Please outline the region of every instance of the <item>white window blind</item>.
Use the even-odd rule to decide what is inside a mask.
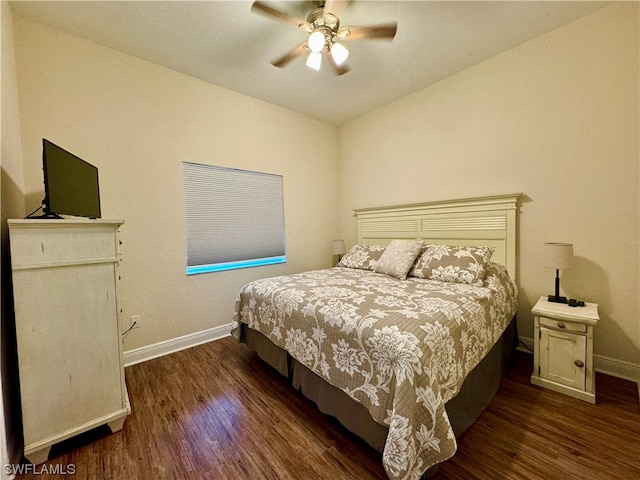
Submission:
[[[286,262],[283,196],[283,176],[187,162],[183,162],[184,201],[187,255],[187,275]]]

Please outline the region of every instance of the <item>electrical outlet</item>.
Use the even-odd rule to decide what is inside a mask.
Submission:
[[[134,315],[130,317],[130,327],[133,328],[140,328],[141,326],[141,319],[140,315]]]

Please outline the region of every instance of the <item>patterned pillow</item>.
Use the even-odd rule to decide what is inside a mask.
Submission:
[[[495,249],[488,246],[458,246],[436,245],[427,245],[426,249],[418,260],[410,273],[411,276],[448,282],[469,284],[481,287],[485,274],[486,265]]]
[[[404,240],[392,240],[386,248],[379,260],[374,267],[374,272],[386,274],[399,279],[405,279],[415,260],[420,252],[422,245],[422,241]]]
[[[483,283],[483,287],[491,288],[497,285],[510,285],[517,293],[517,287],[511,279],[507,270],[506,266],[490,261],[486,263],[485,276]]]
[[[385,250],[385,247],[373,245],[362,245],[358,244],[353,246],[341,259],[338,264],[338,266],[357,269],[370,270],[374,270],[375,265]]]

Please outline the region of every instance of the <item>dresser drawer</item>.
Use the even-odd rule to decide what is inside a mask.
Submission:
[[[545,327],[550,328],[557,330],[570,332],[577,333],[586,333],[587,329],[587,325],[583,323],[579,323],[562,320],[558,320],[540,316],[540,325]]]
[[[106,224],[97,224],[89,226],[84,226],[70,222],[63,227],[58,223],[49,226],[39,225],[35,222],[31,225],[22,225],[16,226],[10,230],[11,255],[12,267],[15,270],[71,264],[117,261],[118,255],[117,246],[114,240],[114,231],[118,226]]]

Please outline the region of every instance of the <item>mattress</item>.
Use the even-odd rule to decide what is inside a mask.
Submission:
[[[339,267],[256,281],[245,285],[238,294],[233,321],[233,333],[240,338],[246,328],[258,332],[275,346],[287,352],[287,356],[295,360],[293,375],[297,388],[316,389],[303,379],[312,374],[362,406],[374,422],[381,426],[382,444],[383,464],[391,479],[418,478],[432,466],[451,457],[456,451],[456,438],[445,405],[458,395],[467,376],[491,350],[510,324],[516,310],[516,288],[501,265],[489,264],[482,286],[412,278],[402,280],[370,271]],[[279,370],[289,370],[289,364],[278,366]]]

